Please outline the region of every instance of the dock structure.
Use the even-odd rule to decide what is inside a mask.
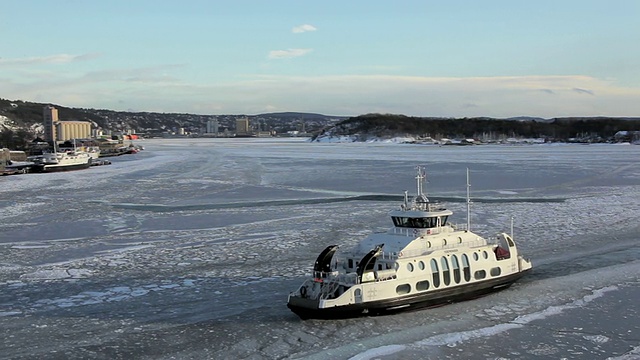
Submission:
[[[8,149],[4,148],[0,150],[0,175],[9,175],[25,173],[29,172],[33,163],[26,160],[26,154],[22,151],[12,151]]]

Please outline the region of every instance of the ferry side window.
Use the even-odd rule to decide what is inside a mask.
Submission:
[[[460,283],[461,279],[459,264],[458,259],[456,255],[452,255],[451,258],[451,266],[453,270],[454,279],[455,283]]]
[[[449,216],[443,216],[441,220],[441,226],[444,226],[446,224],[448,217]]]
[[[436,259],[431,259],[431,263],[432,277],[434,287],[439,287],[440,283],[440,279],[437,261]]]
[[[465,281],[470,281],[471,277],[470,265],[469,262],[468,258],[466,254],[463,254],[462,256],[463,272]]]
[[[449,285],[450,283],[450,272],[448,262],[446,258],[447,257],[442,256],[441,261],[443,276],[444,283],[445,285]]]

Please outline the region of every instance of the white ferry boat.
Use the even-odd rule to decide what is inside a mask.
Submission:
[[[70,151],[58,152],[56,151],[52,153],[46,153],[33,158],[34,165],[32,169],[37,172],[51,172],[76,170],[89,168],[91,165],[92,158],[88,153],[79,151]]]
[[[453,212],[436,203],[431,203],[423,192],[424,182],[426,175],[423,167],[417,167],[417,196],[410,201],[405,191],[405,201],[399,209],[389,212],[394,225],[385,233],[371,234],[352,249],[344,252],[338,250],[338,245],[330,245],[318,256],[313,269],[313,277],[305,281],[296,291],[289,294],[287,306],[302,319],[315,318],[339,318],[369,315],[375,315],[435,306],[474,298],[507,288],[532,268],[531,262],[519,254],[512,236],[505,233],[498,234],[494,241],[490,241],[470,231],[469,216],[469,183],[467,171],[467,224],[460,226],[451,225],[448,221]]]

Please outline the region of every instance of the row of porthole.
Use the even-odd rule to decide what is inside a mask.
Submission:
[[[433,281],[433,286],[437,288],[440,287],[441,279],[445,286],[449,286],[453,281],[457,284],[461,283],[464,277],[464,282],[468,282],[471,281],[471,270],[469,261],[466,254],[462,254],[461,257],[462,264],[459,263],[458,257],[454,254],[448,260],[446,256],[441,256],[441,263],[442,267],[440,270],[437,259],[430,259]],[[474,273],[474,278],[477,280],[483,279],[487,276],[484,270],[479,270]],[[493,268],[490,275],[495,276],[500,275],[500,268]],[[426,266],[423,261],[418,261],[418,268],[424,272]],[[412,273],[415,269],[413,263],[409,262],[407,265],[407,270]],[[474,252],[473,257],[476,262],[479,258],[478,252]],[[488,255],[487,251],[483,251],[482,254],[485,259],[487,259]],[[452,263],[450,268],[449,260]],[[440,272],[442,272],[442,276],[441,278]]]
[[[408,284],[404,284],[396,286],[396,294],[401,295],[407,294],[411,292],[411,286]],[[423,280],[425,281],[420,281],[416,283],[416,291],[425,291],[429,289],[430,285],[429,280]],[[477,281],[486,278],[486,270],[479,270],[474,273],[474,277]],[[494,277],[501,274],[501,267],[495,267],[490,270],[490,275]]]
[[[447,243],[447,239],[444,239],[442,240],[443,246],[446,246],[448,242]],[[427,247],[430,248],[432,247],[432,245],[431,241],[427,241]],[[461,237],[458,237],[458,243],[461,244],[463,240]]]
[[[411,285],[407,284],[403,284],[396,287],[396,293],[399,295],[407,294],[411,292]],[[416,283],[416,291],[424,291],[429,289],[430,285],[428,280],[424,280]],[[478,270],[472,274],[475,280],[481,280],[487,277],[487,272],[484,270]],[[442,271],[445,285],[448,286],[451,282],[451,276],[448,268]],[[440,287],[440,272],[436,270],[433,274],[434,287]],[[492,276],[499,276],[502,272],[499,266],[490,269],[488,273]],[[460,276],[460,268],[454,268],[454,277],[456,284],[459,284],[461,279]],[[469,267],[464,267],[463,270],[464,277],[467,282],[471,280],[471,275],[469,271]],[[435,259],[431,260],[435,262]]]
[[[425,264],[422,260],[418,262],[418,267],[421,271],[425,270]],[[407,262],[407,270],[411,272],[415,270],[413,263],[409,262],[408,264]],[[454,254],[452,258],[454,261],[454,269],[458,266],[457,262],[457,258]],[[473,253],[473,257],[474,261],[478,261],[479,257],[478,253]],[[487,251],[483,251],[482,253],[484,259],[488,259],[488,255]],[[463,256],[464,266],[468,266],[466,263],[466,256],[464,253]],[[397,269],[397,262],[396,264],[396,271]]]
[[[479,260],[479,257],[478,252],[474,252],[473,255],[474,262]],[[486,251],[482,251],[482,255],[484,259],[488,259],[488,252]]]

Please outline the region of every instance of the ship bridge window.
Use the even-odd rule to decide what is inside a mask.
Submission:
[[[393,222],[396,227],[421,228],[434,228],[438,226],[438,217],[415,218],[405,217],[396,217],[392,217]],[[446,222],[447,216],[439,218],[441,219],[441,225],[444,225]]]

